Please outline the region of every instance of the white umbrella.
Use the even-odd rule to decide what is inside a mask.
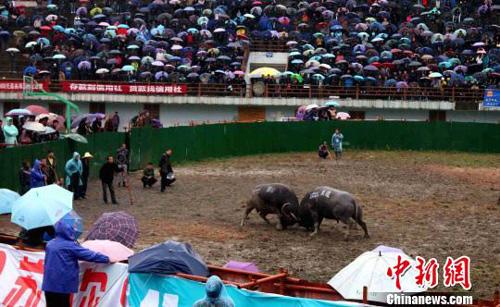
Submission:
[[[59,115],[54,113],[42,113],[44,114],[40,114],[35,117],[35,121],[37,122],[44,118],[47,118],[49,120],[55,120],[57,119]]]
[[[24,129],[36,132],[45,132],[46,128],[43,124],[37,122],[29,121],[23,125],[23,127]]]
[[[368,292],[368,300],[373,301],[386,303],[386,297],[387,293],[417,293],[426,291],[428,287],[421,287],[416,284],[416,276],[418,275],[417,264],[415,260],[411,258],[402,251],[398,249],[382,246],[380,246],[373,250],[365,252],[335,275],[328,283],[332,287],[341,294],[344,299],[348,299],[363,300],[363,288],[367,286]],[[410,267],[404,274],[400,275],[400,282],[401,290],[397,289],[395,279],[388,276],[388,268],[393,269],[398,262],[398,256],[401,256],[401,261],[409,261]]]
[[[351,118],[351,117],[348,113],[344,112],[339,112],[336,114],[336,118],[341,120],[345,120]]]

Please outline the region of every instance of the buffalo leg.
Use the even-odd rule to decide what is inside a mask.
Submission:
[[[370,238],[369,234],[368,233],[367,227],[365,222],[360,219],[357,219],[356,221],[362,228],[364,232],[364,238]]]
[[[268,220],[266,216],[267,216],[267,213],[261,212],[259,214],[262,219],[268,224],[271,224],[269,220]]]
[[[251,207],[247,207],[245,210],[245,212],[243,216],[242,220],[240,224],[240,227],[243,227],[245,224],[249,214],[250,214],[252,210],[253,212],[254,207],[253,206]]]
[[[320,218],[318,214],[315,212],[311,212],[311,215],[314,222],[314,231],[309,235],[311,236],[315,236],[319,231],[320,226],[322,218]]]

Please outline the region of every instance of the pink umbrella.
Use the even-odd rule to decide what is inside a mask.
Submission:
[[[224,265],[224,268],[242,270],[244,271],[258,273],[259,271],[258,267],[253,263],[249,262],[242,262],[234,261],[230,260],[227,264]]]
[[[28,110],[35,115],[46,114],[50,113],[49,112],[47,109],[41,106],[37,105],[30,105],[25,108],[26,109]]]
[[[90,240],[82,243],[82,246],[93,251],[98,252],[105,255],[109,257],[112,262],[116,262],[125,260],[134,254],[134,251],[128,248],[122,244],[118,242],[107,240]]]
[[[336,118],[342,120],[346,120],[352,117],[347,113],[345,112],[338,112],[336,116]]]

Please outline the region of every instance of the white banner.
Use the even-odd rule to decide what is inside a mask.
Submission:
[[[42,289],[44,252],[30,252],[18,250],[6,244],[0,244],[0,306],[11,307],[45,307],[45,300]],[[123,307],[127,306],[128,269],[128,265],[119,263],[111,265],[107,265],[82,262],[80,266],[80,279],[79,292],[73,296],[73,307],[83,307],[112,306]]]

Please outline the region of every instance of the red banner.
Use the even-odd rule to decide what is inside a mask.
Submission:
[[[181,95],[187,93],[187,85],[183,84],[142,84],[138,83],[126,84],[103,84],[88,82],[84,82],[62,81],[62,92],[79,93],[94,93],[117,94],[123,94],[166,95]]]
[[[23,81],[18,81],[0,80],[0,92],[22,92],[23,90]],[[38,86],[32,90],[34,91],[38,91],[41,89],[48,91],[48,84],[47,82],[41,82],[43,83],[38,83],[34,84],[34,86]]]

